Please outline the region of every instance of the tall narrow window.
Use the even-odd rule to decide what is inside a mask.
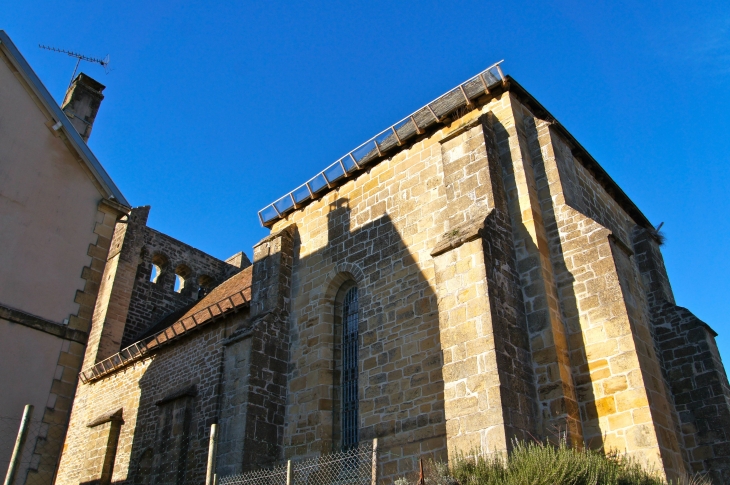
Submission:
[[[342,448],[347,449],[357,446],[359,440],[358,425],[358,331],[359,324],[358,317],[358,296],[357,287],[352,287],[346,292],[342,308],[342,354],[341,409]]]

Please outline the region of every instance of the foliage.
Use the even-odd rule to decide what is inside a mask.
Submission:
[[[425,468],[426,485],[606,485],[667,485],[656,474],[642,468],[640,464],[625,455],[613,452],[606,454],[598,451],[573,449],[562,440],[557,446],[550,444],[535,442],[515,442],[513,450],[507,458],[497,453],[489,455],[456,456],[450,468],[444,463],[430,461]],[[707,485],[711,483],[700,477],[683,480],[676,484]]]

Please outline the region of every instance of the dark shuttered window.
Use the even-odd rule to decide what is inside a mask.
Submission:
[[[346,293],[342,309],[342,380],[341,391],[342,415],[341,419],[342,439],[342,446],[344,450],[357,446],[359,440],[358,425],[358,328],[359,324],[358,315],[358,296],[357,287],[352,287]]]

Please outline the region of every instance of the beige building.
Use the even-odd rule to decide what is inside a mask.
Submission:
[[[220,279],[200,302],[174,301],[169,280],[152,278],[155,273],[171,278],[173,273],[199,277],[204,259],[180,258],[150,235],[144,208],[133,210],[129,220],[117,224],[91,331],[57,483],[198,483],[203,480],[208,430],[214,422],[221,428],[216,471],[222,476],[351,447],[375,437],[379,438],[379,475],[385,482],[415,471],[420,456],[446,459],[458,452],[508,452],[513,439],[553,439],[562,432],[573,445],[625,452],[669,479],[704,471],[718,484],[730,482],[730,389],[711,329],[686,309],[676,306],[660,252],[661,238],[651,223],[584,148],[523,88],[494,65],[373,138],[258,214],[272,233],[254,247],[252,267],[240,256],[196,283]],[[143,295],[156,292],[168,315],[149,315]]]
[[[70,88],[62,110],[56,103],[4,31],[0,31],[0,249],[0,417],[20,420],[25,404],[34,405],[33,419],[46,425],[33,425],[15,484],[24,483],[28,472],[28,483],[51,483],[62,443],[91,322],[91,318],[114,227],[130,211],[129,204],[85,143],[101,100],[102,86],[81,73]],[[0,444],[0,473],[4,477],[15,437],[4,429]]]

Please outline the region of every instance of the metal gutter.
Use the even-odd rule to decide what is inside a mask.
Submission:
[[[31,88],[37,97],[52,114],[54,120],[60,122],[66,136],[78,154],[97,181],[107,193],[105,197],[112,198],[122,205],[131,208],[130,204],[113,181],[101,164],[78,133],[60,107],[56,102],[4,30],[0,30],[0,48],[4,48],[7,55],[25,81]]]

